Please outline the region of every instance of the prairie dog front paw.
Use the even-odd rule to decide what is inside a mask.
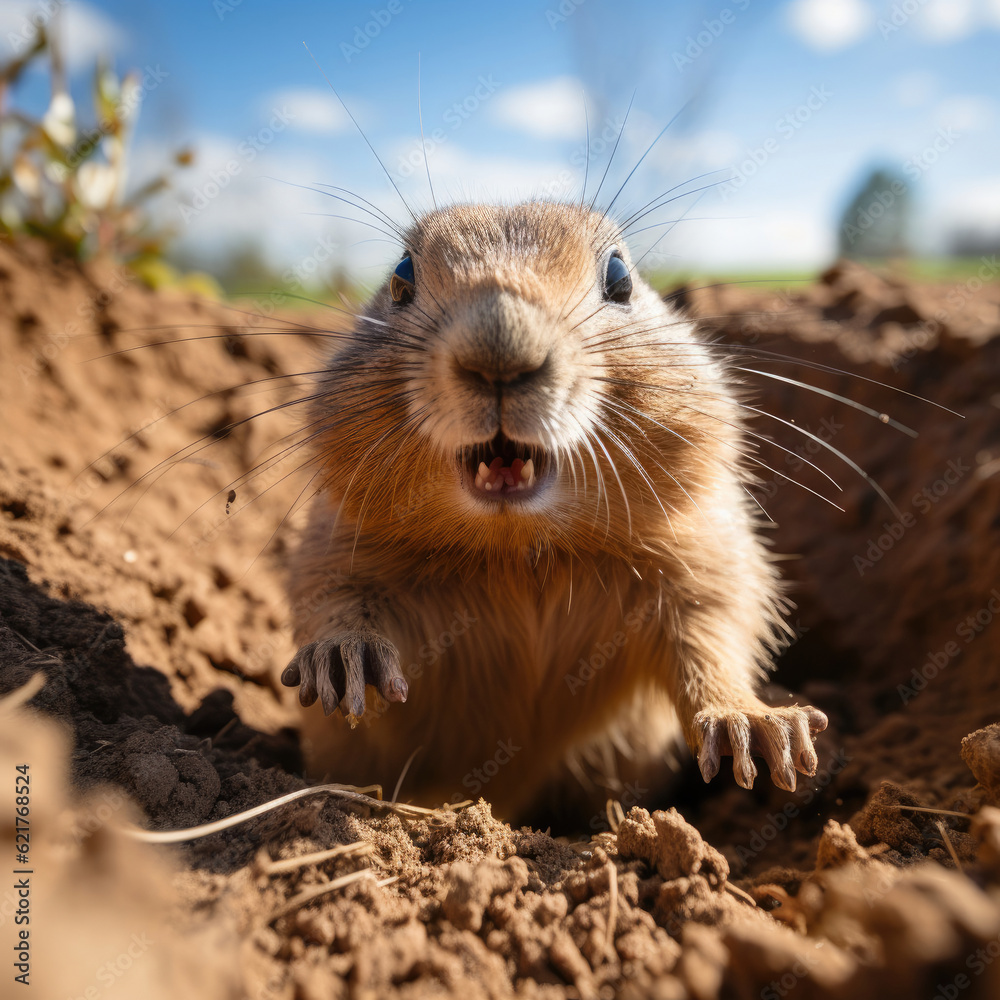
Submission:
[[[325,715],[329,716],[339,705],[343,715],[352,721],[363,715],[366,707],[365,686],[371,683],[388,702],[406,702],[408,685],[400,669],[398,652],[393,644],[372,630],[365,629],[346,632],[307,644],[297,652],[281,675],[281,683],[290,687],[299,686],[299,702],[307,708],[319,698]]]
[[[796,785],[796,771],[812,776],[816,773],[818,761],[811,737],[827,728],[828,721],[825,714],[811,706],[768,707],[759,701],[729,709],[715,708],[701,711],[695,717],[695,731],[701,738],[697,756],[703,778],[707,783],[719,772],[721,756],[732,756],[734,775],[740,786],[750,789],[758,772],[751,755],[759,755],[767,761],[773,783],[780,788],[794,792]]]

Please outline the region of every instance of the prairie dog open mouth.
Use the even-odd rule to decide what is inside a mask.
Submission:
[[[538,446],[525,444],[516,441],[499,432],[491,441],[463,448],[459,460],[464,472],[464,478],[471,492],[480,497],[496,499],[517,499],[526,498],[535,492],[546,471],[546,456]]]

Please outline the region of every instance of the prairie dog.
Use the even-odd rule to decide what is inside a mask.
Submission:
[[[814,774],[818,763],[811,738],[828,720],[811,706],[767,707],[756,695],[783,612],[778,575],[759,537],[741,479],[749,478],[735,387],[717,356],[635,272],[620,227],[600,213],[570,204],[530,202],[514,206],[460,205],[422,215],[407,231],[400,263],[326,360],[309,417],[320,490],[290,568],[290,598],[304,613],[295,637],[300,649],[282,675],[283,684],[299,687],[307,762],[315,774],[392,787],[417,748],[404,795],[432,803],[484,794],[505,819],[518,815],[576,759],[609,740],[656,763],[679,728],[708,782],[730,754],[737,782],[749,789],[757,773],[752,754],[765,758],[775,785],[793,791],[797,773]],[[338,705],[347,720],[328,717]]]

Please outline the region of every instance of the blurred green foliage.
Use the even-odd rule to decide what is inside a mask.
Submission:
[[[232,251],[221,261],[203,257],[189,249],[173,248],[167,254],[167,260],[182,272],[208,272],[228,297],[235,298],[280,295],[293,306],[341,300],[342,296],[352,299],[366,299],[374,289],[363,287],[343,269],[320,270],[304,280],[291,270],[278,268],[270,264],[260,244],[248,243]]]
[[[41,26],[28,47],[0,69],[0,236],[13,237],[24,235],[39,236],[63,252],[81,259],[107,254],[129,265],[141,278],[154,285],[177,283],[178,276],[162,257],[173,233],[152,223],[148,209],[149,200],[169,186],[173,172],[191,163],[191,153],[185,150],[174,155],[170,169],[126,195],[130,140],[144,94],[144,79],[134,71],[120,78],[108,64],[99,61],[93,79],[93,125],[83,125],[66,84],[65,71],[58,47],[45,26]],[[46,111],[38,119],[12,105],[12,95],[33,63],[47,60],[52,94]]]

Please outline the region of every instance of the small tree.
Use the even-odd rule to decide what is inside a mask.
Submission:
[[[911,208],[911,193],[901,175],[889,169],[872,169],[842,214],[838,235],[839,252],[841,256],[853,258],[887,258],[907,255]]]

